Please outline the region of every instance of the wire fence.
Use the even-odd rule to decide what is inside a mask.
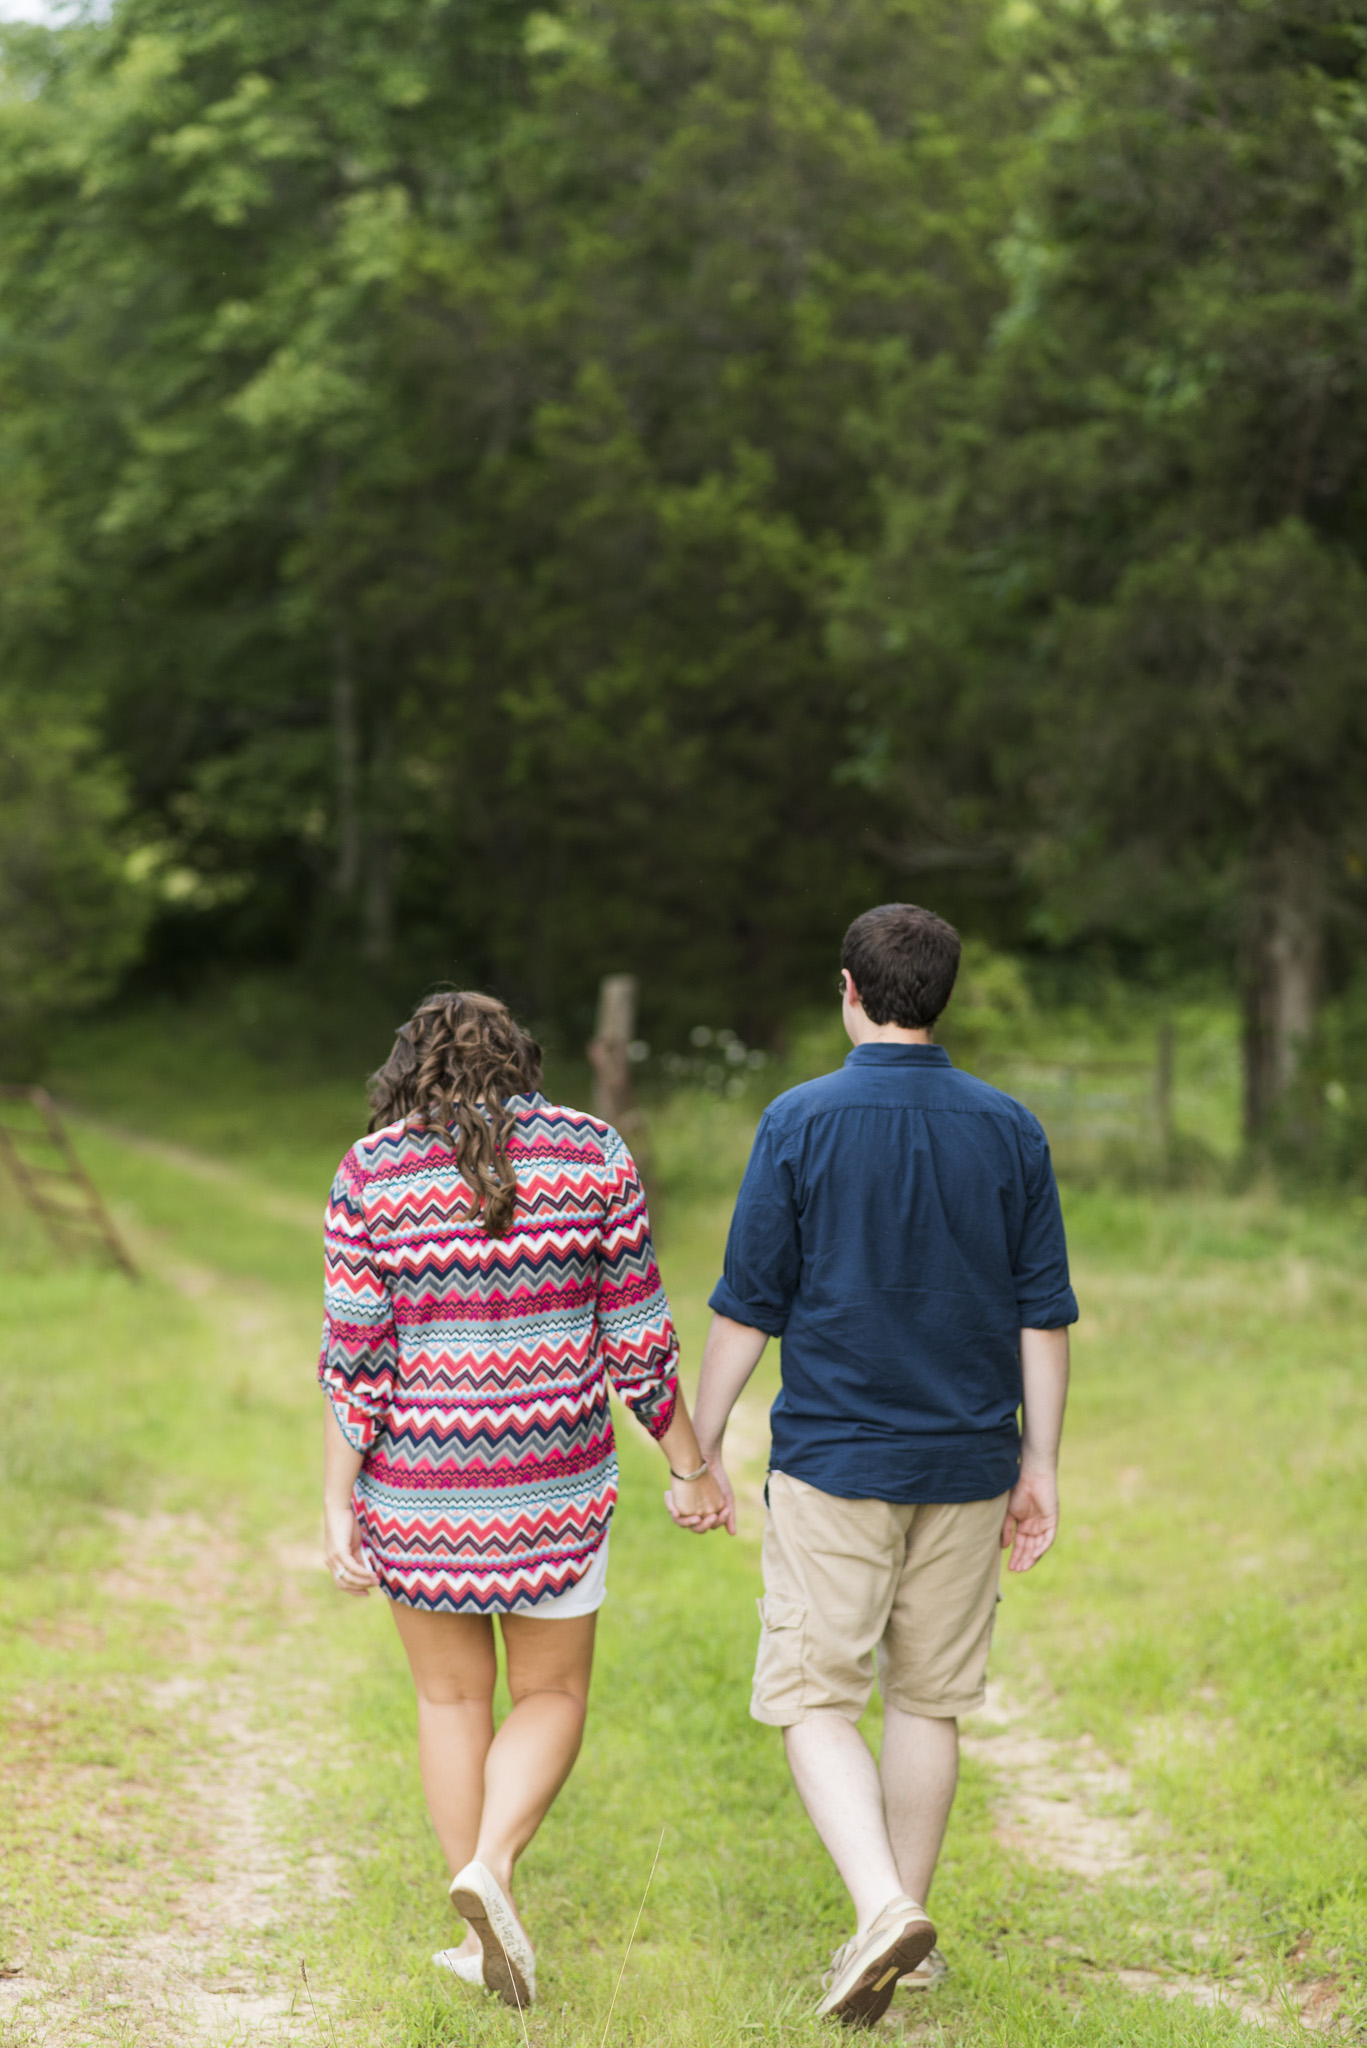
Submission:
[[[1167,1161],[1173,1150],[1173,1080],[1176,1033],[1169,1022],[1158,1030],[1154,1054],[1150,1059],[1041,1059],[1024,1056],[1006,1056],[974,1064],[981,1077],[1018,1099],[1041,1120],[1053,1149],[1063,1157],[1099,1156],[1123,1147]]]

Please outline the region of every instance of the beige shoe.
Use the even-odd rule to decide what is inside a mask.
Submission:
[[[935,1945],[936,1930],[918,1903],[903,1895],[884,1908],[865,1935],[854,1937],[835,1952],[825,1977],[826,1995],[817,2009],[817,2016],[838,2018],[846,2025],[871,2026],[883,2015],[891,2001],[899,1977],[914,1970]]]
[[[477,1987],[484,1987],[482,1955],[464,1955],[454,1948],[434,1953],[432,1959],[433,1965],[448,1971],[464,1982]]]
[[[488,1868],[476,1859],[455,1875],[450,1888],[451,1903],[480,1941],[482,1952],[482,1979],[484,1986],[510,2006],[523,2010],[535,2001],[535,1955],[507,1897]]]
[[[915,1993],[937,1987],[949,1975],[949,1967],[940,1950],[935,1945],[911,1971],[904,1973],[899,1980],[897,1988],[902,1991]]]

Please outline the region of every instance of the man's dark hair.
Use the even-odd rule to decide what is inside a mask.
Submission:
[[[875,1025],[892,1024],[908,1029],[929,1028],[943,1011],[952,993],[960,961],[961,941],[956,929],[932,912],[916,905],[896,903],[871,908],[854,920],[843,937],[841,967],[849,971],[866,1013]]]

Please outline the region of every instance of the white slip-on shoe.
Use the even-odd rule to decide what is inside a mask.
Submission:
[[[507,1897],[488,1868],[475,1859],[453,1878],[450,1888],[451,1903],[480,1941],[482,1952],[482,1979],[484,1986],[510,2006],[523,2010],[535,2001],[535,1956]]]
[[[449,1972],[467,1984],[483,1988],[484,1983],[482,1955],[464,1955],[454,1948],[434,1953],[432,1960],[434,1965]]]
[[[836,1952],[825,1978],[826,1994],[817,2009],[817,2016],[838,2018],[846,2025],[870,2026],[883,2016],[891,2000],[899,1977],[915,1969],[935,1944],[936,1930],[918,1903],[903,1895],[885,1907],[864,1936],[855,1936]]]

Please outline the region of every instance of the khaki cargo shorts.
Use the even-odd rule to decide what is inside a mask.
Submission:
[[[753,1719],[785,1728],[816,1712],[837,1712],[856,1722],[868,1704],[874,1681],[874,1651],[883,1699],[906,1712],[933,1718],[955,1718],[981,1706],[998,1590],[1001,1533],[1008,1495],[969,1503],[906,1505],[831,1496],[785,1473],[770,1472],[762,1560],[764,1596],[758,1603],[762,1625],[751,1707]]]

